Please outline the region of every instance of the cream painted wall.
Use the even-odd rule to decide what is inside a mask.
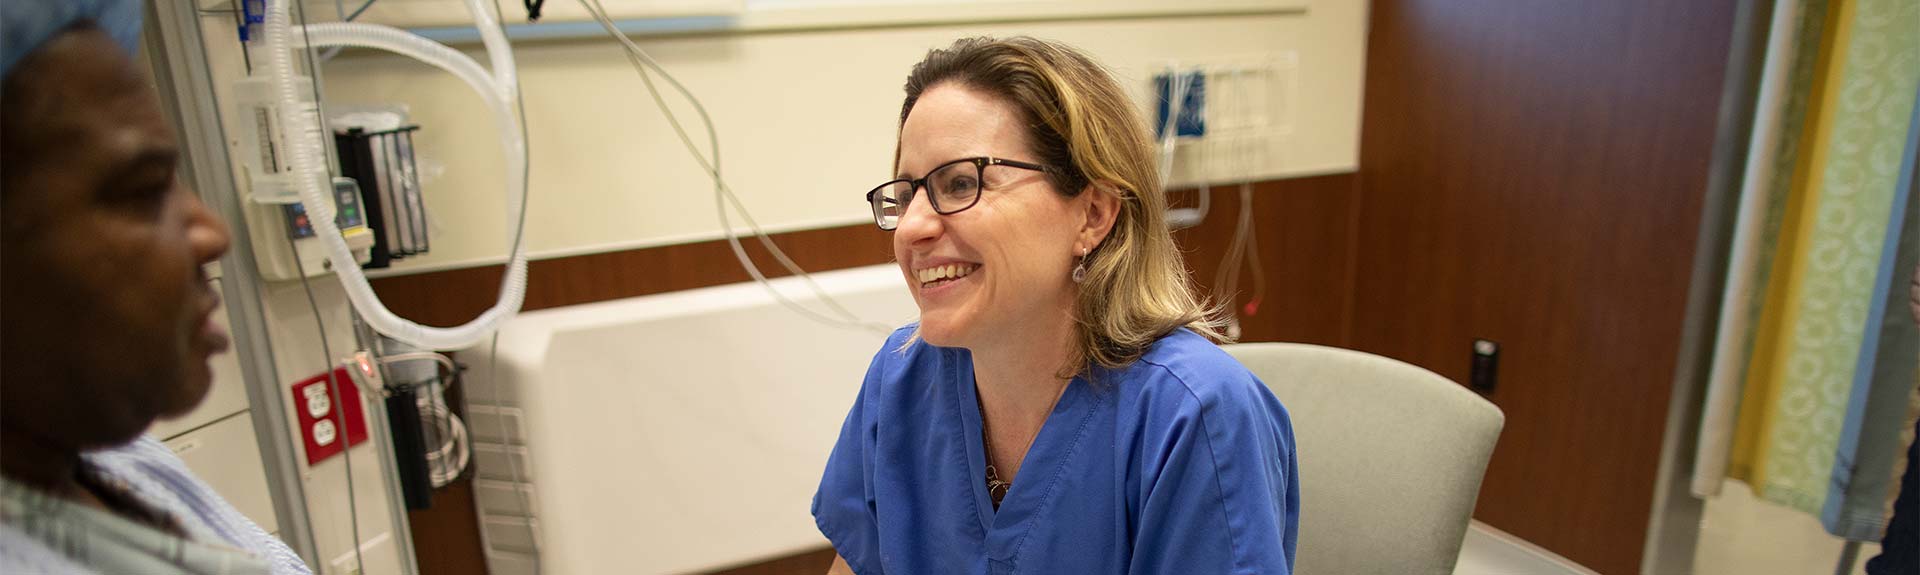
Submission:
[[[726,178],[759,221],[772,231],[861,223],[870,217],[860,195],[888,175],[904,74],[926,51],[962,36],[1028,34],[1068,42],[1094,53],[1143,99],[1151,67],[1169,60],[1202,63],[1291,55],[1298,60],[1293,102],[1268,101],[1270,109],[1290,108],[1290,131],[1277,122],[1252,168],[1230,177],[1272,178],[1353,170],[1356,165],[1366,14],[1364,1],[1317,0],[1305,12],[796,31],[761,31],[637,39],[705,102],[719,130]],[[516,49],[526,100],[533,165],[527,241],[536,259],[720,238],[710,184],[669,128],[619,50],[609,40],[521,41]],[[324,72],[328,105],[405,103],[423,129],[416,141],[427,164],[444,166],[444,173],[426,184],[428,209],[436,229],[432,254],[408,260],[387,273],[405,273],[500,262],[507,248],[502,158],[480,101],[455,79],[411,60],[367,52],[347,52],[326,65]],[[468,52],[484,62],[477,45]]]

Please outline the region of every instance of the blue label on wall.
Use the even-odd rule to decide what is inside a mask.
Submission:
[[[1199,137],[1205,135],[1206,127],[1205,123],[1206,77],[1203,71],[1195,70],[1182,73],[1178,76],[1185,85],[1178,114],[1175,120],[1175,134],[1180,137]],[[1155,125],[1156,137],[1164,138],[1169,110],[1168,104],[1175,86],[1169,81],[1176,76],[1163,73],[1155,77],[1155,82],[1158,102]]]

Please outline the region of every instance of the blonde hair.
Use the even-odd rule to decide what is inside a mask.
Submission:
[[[1006,99],[1022,112],[1038,162],[1056,168],[1047,174],[1062,195],[1075,198],[1089,188],[1118,196],[1120,208],[1110,234],[1085,256],[1086,274],[1077,294],[1073,316],[1077,324],[1076,354],[1062,375],[1072,375],[1092,365],[1121,369],[1138,359],[1154,341],[1183,326],[1220,343],[1229,340],[1221,330],[1220,309],[1204,305],[1197,295],[1166,222],[1167,202],[1147,125],[1125,92],[1104,67],[1077,49],[1056,42],[1021,36],[1001,39],[981,37],[959,39],[947,48],[933,50],[912,69],[905,86],[906,96],[900,115],[902,126],[922,93],[948,81]]]

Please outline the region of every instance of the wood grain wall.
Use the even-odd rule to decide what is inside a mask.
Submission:
[[[1371,15],[1362,135],[1351,345],[1421,365],[1458,381],[1467,381],[1472,340],[1489,338],[1503,345],[1495,400],[1509,418],[1484,483],[1476,517],[1603,573],[1637,573],[1644,544],[1668,399],[1677,363],[1684,308],[1735,13],[1736,0],[1561,2],[1477,0],[1376,0]]]

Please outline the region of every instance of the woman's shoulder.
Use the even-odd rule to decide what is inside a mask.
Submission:
[[[915,321],[897,328],[890,333],[880,351],[883,353],[890,352],[902,353],[914,346],[926,347],[926,343],[915,337],[919,323]]]
[[[1207,396],[1240,391],[1250,388],[1265,389],[1264,385],[1238,361],[1213,342],[1187,328],[1178,328],[1153,343],[1138,361],[1136,367],[1143,368],[1149,376],[1157,375],[1174,380],[1195,395]]]
[[[914,365],[937,359],[940,350],[916,337],[919,322],[914,322],[895,329],[886,339],[874,355],[870,369],[870,375],[896,375]]]
[[[1132,377],[1124,377],[1123,385],[1134,386],[1138,397],[1160,399],[1147,401],[1145,407],[1173,408],[1185,415],[1196,415],[1206,420],[1286,419],[1285,410],[1263,382],[1217,344],[1185,328],[1179,328],[1156,341],[1136,363],[1125,370]]]
[[[892,332],[875,352],[867,371],[862,392],[868,401],[877,401],[904,395],[913,395],[916,391],[928,389],[928,383],[937,383],[953,378],[957,362],[965,360],[964,350],[938,347],[916,337],[918,322],[899,328]]]

